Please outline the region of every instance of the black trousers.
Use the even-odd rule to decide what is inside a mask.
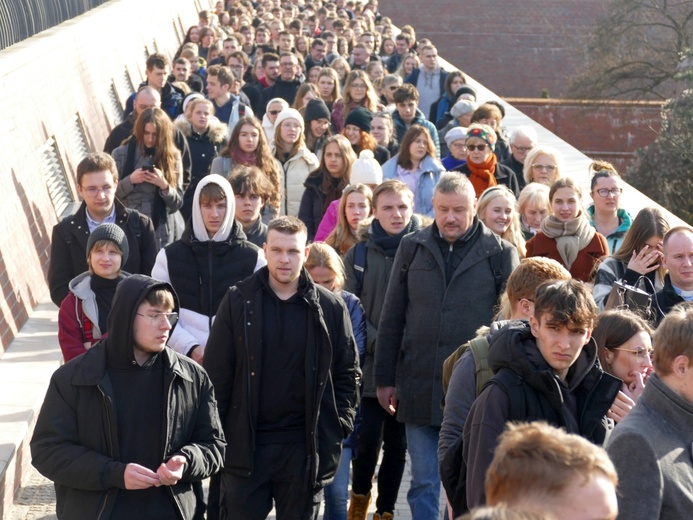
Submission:
[[[269,515],[274,502],[277,520],[317,520],[322,497],[322,489],[315,490],[308,483],[306,445],[302,444],[281,444],[257,445],[254,456],[254,468],[250,477],[242,477],[223,470],[221,478],[219,509],[221,520],[243,519],[248,520],[264,520]]]
[[[371,491],[373,477],[381,448],[383,449],[383,456],[378,475],[378,496],[376,502],[376,509],[378,513],[393,512],[405,467],[407,446],[405,424],[397,421],[396,417],[389,414],[382,408],[376,398],[364,397],[361,402],[361,422],[359,432],[357,453],[356,457],[352,462],[352,490],[355,494],[366,495]]]

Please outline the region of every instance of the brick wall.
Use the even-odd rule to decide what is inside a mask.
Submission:
[[[39,152],[49,139],[54,139],[74,198],[74,177],[77,160],[80,156],[79,146],[71,136],[78,117],[90,149],[101,149],[108,134],[117,121],[117,112],[109,98],[114,81],[120,104],[143,79],[145,49],[174,54],[183,35],[181,28],[196,23],[200,3],[187,0],[123,0],[108,3],[68,22],[0,52],[0,90],[3,94],[3,122],[0,128],[0,181],[4,200],[0,208],[0,283],[3,297],[0,301],[0,340],[3,349],[10,343],[36,304],[47,292],[46,276],[50,252],[50,237],[52,228],[59,218],[49,196]]]
[[[625,173],[628,166],[633,163],[635,151],[652,143],[660,128],[662,102],[602,101],[526,99],[514,98],[504,98],[507,102],[593,159],[602,159],[613,163],[619,171]]]
[[[527,97],[540,97],[542,90],[547,88],[552,98],[564,95],[570,75],[584,62],[587,36],[597,19],[606,12],[604,0],[487,0],[481,3],[464,0],[380,0],[380,10],[397,25],[412,24],[416,29],[418,38],[428,37],[437,47],[441,55],[500,96]]]

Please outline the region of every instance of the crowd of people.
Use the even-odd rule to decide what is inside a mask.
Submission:
[[[31,444],[33,464],[56,485],[59,518],[265,519],[274,506],[279,520],[313,518],[367,520],[374,482],[378,489],[373,519],[392,519],[408,454],[413,474],[407,498],[414,520],[438,519],[441,483],[446,493],[448,518],[465,518],[681,519],[692,506],[693,390],[693,283],[693,227],[672,227],[658,208],[644,208],[633,217],[620,204],[624,181],[609,162],[593,161],[589,194],[567,175],[562,153],[540,141],[533,127],[504,128],[504,104],[479,98],[462,71],[442,69],[435,46],[408,25],[397,30],[373,0],[295,2],[231,0],[201,13],[173,58],[157,53],[147,57],[146,80],[127,102],[125,121],[113,129],[102,152],[90,154],[78,165],[76,183],[82,206],[54,227],[48,281],[52,300],[59,308],[59,340],[66,364],[53,375]],[[206,498],[200,481],[211,478]]]

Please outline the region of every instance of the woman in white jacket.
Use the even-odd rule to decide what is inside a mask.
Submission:
[[[283,201],[282,214],[297,216],[305,187],[304,183],[309,174],[320,166],[316,155],[309,151],[305,144],[304,133],[304,119],[296,109],[288,108],[281,111],[275,122],[275,134],[272,146],[272,153],[282,165],[283,171]]]

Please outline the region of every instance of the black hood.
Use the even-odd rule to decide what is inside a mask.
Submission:
[[[528,322],[516,320],[507,324],[489,338],[490,343],[488,359],[491,370],[495,373],[503,368],[507,368],[517,373],[532,387],[544,393],[555,390],[558,377],[542,356]],[[596,342],[592,339],[584,346],[576,362],[570,367],[567,378],[568,388],[571,390],[577,387],[597,362],[597,349]]]
[[[106,352],[109,366],[132,366],[135,359],[134,354],[133,325],[137,310],[147,294],[154,288],[166,288],[174,295],[174,307],[173,312],[179,312],[179,305],[178,298],[172,286],[168,283],[154,279],[146,275],[135,274],[125,279],[118,285],[113,299],[110,313],[108,319],[108,332]]]

